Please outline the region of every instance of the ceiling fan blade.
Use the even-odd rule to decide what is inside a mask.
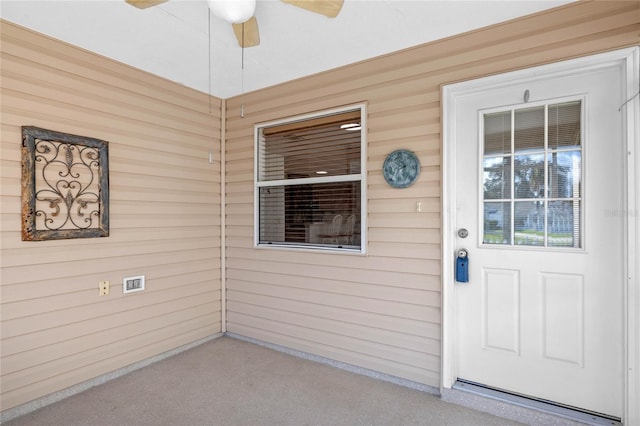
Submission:
[[[232,24],[234,32],[238,41],[239,47],[251,47],[256,46],[260,44],[260,39],[257,21],[255,17],[253,17],[243,23],[239,24]]]
[[[165,2],[169,0],[125,0],[126,2],[127,3],[137,8],[141,9],[145,9]]]
[[[326,16],[332,18],[336,17],[339,13],[343,5],[344,0],[281,0],[284,2],[307,10],[312,12],[321,14]]]

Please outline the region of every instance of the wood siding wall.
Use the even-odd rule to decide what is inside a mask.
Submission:
[[[3,21],[1,25],[1,205],[1,410],[7,409],[133,363],[220,332],[220,145],[222,101]],[[31,242],[21,242],[20,222],[21,128],[25,124],[58,131],[102,139],[109,142],[110,191],[110,237],[102,238]],[[141,293],[122,295],[122,277],[145,274],[147,288]],[[112,291],[106,296],[98,296],[98,282],[109,279]],[[208,163],[210,149],[216,162]]]
[[[640,40],[640,3],[633,1],[619,2],[581,2],[505,23],[233,98],[227,101],[226,142],[227,327],[228,331],[368,368],[435,387],[440,385],[441,283],[441,85],[638,44]],[[253,125],[258,123],[359,102],[368,104],[368,243],[366,256],[253,248]],[[401,147],[417,152],[423,168],[418,182],[408,189],[390,189],[380,171],[386,154]],[[244,106],[245,118],[240,118],[240,106]],[[421,213],[415,208],[420,201]]]

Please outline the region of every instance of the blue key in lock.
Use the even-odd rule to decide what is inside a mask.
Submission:
[[[469,263],[468,254],[467,250],[463,249],[458,251],[456,260],[455,271],[455,276],[456,282],[466,283],[469,282],[469,278],[468,267]]]

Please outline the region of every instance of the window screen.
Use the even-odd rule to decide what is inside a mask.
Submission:
[[[490,113],[483,115],[483,220],[484,224],[483,241],[485,245],[504,245],[582,248],[582,242],[582,129],[582,101],[573,101]]]
[[[361,250],[362,208],[362,152],[361,109],[339,113],[320,116],[304,120],[257,128],[257,143],[256,200],[258,205],[257,240],[259,245],[278,245]]]

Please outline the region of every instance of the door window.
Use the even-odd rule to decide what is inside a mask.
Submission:
[[[582,172],[583,149],[582,132],[582,100],[487,112],[482,115],[483,224],[483,245],[559,247],[582,248]]]

